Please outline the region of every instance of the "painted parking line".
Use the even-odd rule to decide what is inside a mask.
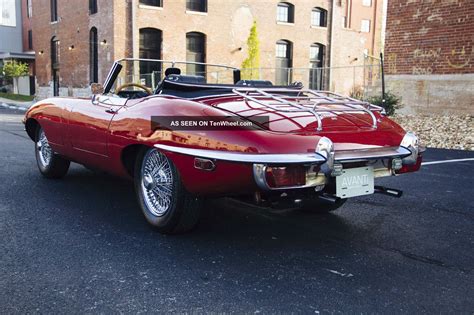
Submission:
[[[428,165],[440,164],[449,163],[461,162],[468,161],[474,161],[474,158],[466,158],[462,159],[455,159],[447,160],[435,161],[423,162],[422,164],[423,166]]]

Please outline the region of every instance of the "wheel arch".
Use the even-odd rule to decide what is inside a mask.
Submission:
[[[38,121],[36,119],[32,118],[28,118],[25,123],[25,129],[28,135],[31,139],[31,140],[35,141],[36,135],[36,131],[37,129],[40,125]]]
[[[121,161],[127,173],[133,178],[134,176],[134,169],[137,157],[141,149],[146,148],[151,148],[150,146],[143,144],[134,144],[126,146],[122,151],[121,156]]]

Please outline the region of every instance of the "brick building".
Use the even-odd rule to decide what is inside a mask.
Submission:
[[[313,88],[351,88],[343,84],[345,74],[319,69],[325,67],[363,64],[364,54],[377,55],[381,48],[381,37],[383,0],[224,0],[79,0],[73,2],[64,0],[33,0],[33,42],[37,56],[37,80],[40,98],[53,95],[90,95],[89,86],[91,82],[103,82],[113,61],[125,57],[137,57],[182,61],[202,61],[239,67],[247,55],[246,43],[253,21],[257,22],[260,45],[260,61],[262,78],[283,83],[290,81],[300,81]],[[283,67],[291,70],[274,69]]]
[[[447,0],[443,1],[427,0],[414,1],[410,0],[389,0],[388,5],[385,50],[387,70],[387,85],[392,91],[401,96],[407,112],[434,113],[474,113],[474,0]]]

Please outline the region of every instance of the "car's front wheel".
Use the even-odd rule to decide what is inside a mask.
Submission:
[[[135,188],[139,204],[146,219],[158,232],[165,234],[172,234],[183,233],[188,231],[195,227],[199,220],[202,201],[198,198],[188,193],[182,185],[178,171],[170,159],[154,148],[141,149],[136,161],[134,175]]]
[[[64,177],[67,173],[70,165],[70,161],[63,158],[55,153],[52,149],[45,134],[43,129],[39,126],[36,133],[35,150],[37,165],[42,175],[48,178],[60,178]]]

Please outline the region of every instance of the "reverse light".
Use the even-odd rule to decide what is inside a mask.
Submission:
[[[276,188],[289,187],[302,186],[306,184],[306,172],[305,167],[298,165],[290,165],[292,166],[273,167],[267,166],[265,172],[265,177],[267,184],[270,188]]]
[[[343,174],[343,165],[340,163],[334,163],[332,173],[331,171],[331,176],[334,177],[339,176]]]
[[[393,160],[392,158],[391,169],[395,171],[396,171],[400,170],[403,166],[403,163],[401,158],[394,158]]]

